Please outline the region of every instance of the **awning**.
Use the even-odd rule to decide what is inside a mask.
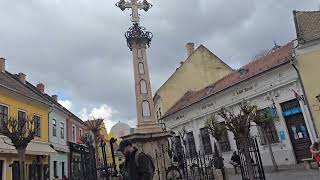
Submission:
[[[26,152],[27,155],[48,155],[58,153],[53,149],[52,149],[48,143],[40,142],[30,142],[27,147]],[[11,140],[9,138],[2,136],[0,138],[0,153],[4,153],[17,154],[17,153],[16,149],[12,146],[9,144],[11,144]]]
[[[29,143],[26,150],[26,154],[33,155],[48,155],[58,153],[55,150],[51,148],[49,144],[40,142],[32,142],[30,143]]]
[[[53,147],[54,150],[61,152],[69,153],[70,152],[68,146],[66,145],[62,145],[53,143],[52,142],[51,147]]]

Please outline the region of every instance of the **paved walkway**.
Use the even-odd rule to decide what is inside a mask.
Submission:
[[[290,166],[280,167],[278,172],[270,172],[265,174],[267,180],[320,180],[320,171],[317,169],[305,170],[302,165],[299,165],[295,166]],[[242,180],[241,175],[234,175],[234,171],[229,171],[229,180]]]

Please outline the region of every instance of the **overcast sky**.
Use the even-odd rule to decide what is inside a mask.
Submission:
[[[131,24],[130,19],[130,11],[122,11],[113,5],[119,0],[0,0],[0,55],[6,58],[7,70],[13,73],[24,72],[31,83],[44,82],[47,94],[58,94],[61,103],[85,120],[92,116],[105,118],[108,128],[117,121],[128,122],[131,126],[135,126],[135,105],[132,60],[131,53],[126,45],[124,33]],[[272,48],[274,39],[282,46],[296,37],[295,33],[292,10],[317,10],[319,6],[318,0],[177,0],[150,0],[154,6],[150,11],[141,13],[142,25],[154,33],[154,37],[151,47],[148,51],[148,56],[151,80],[153,92],[160,87],[169,76],[174,72],[180,61],[185,60],[186,56],[185,44],[192,41],[197,45],[203,44],[215,54],[235,69],[248,62],[261,51]]]

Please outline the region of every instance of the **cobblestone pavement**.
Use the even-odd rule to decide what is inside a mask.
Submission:
[[[266,179],[269,180],[320,180],[320,171],[317,169],[306,170],[302,167],[304,166],[298,165],[300,166],[281,167],[279,169],[281,170],[278,172],[270,172],[266,173]],[[229,171],[231,172],[227,173],[229,174],[229,180],[242,180],[241,175],[234,175],[234,172]]]

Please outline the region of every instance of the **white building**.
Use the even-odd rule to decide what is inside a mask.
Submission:
[[[299,81],[297,73],[291,64],[293,49],[293,42],[281,47],[273,50],[267,55],[246,65],[223,78],[214,84],[196,92],[188,92],[173,106],[168,111],[160,120],[166,125],[167,129],[171,130],[177,134],[184,128],[187,133],[186,139],[187,143],[187,152],[194,151],[201,151],[212,155],[214,139],[213,137],[208,138],[208,134],[204,129],[206,121],[209,115],[217,113],[222,107],[235,109],[240,102],[244,100],[256,105],[261,109],[271,107],[275,107],[279,120],[275,125],[272,141],[272,146],[276,161],[278,165],[294,164],[305,158],[309,157],[309,147],[316,139],[314,127],[307,107],[303,99],[301,85]],[[237,149],[235,141],[230,131],[221,143],[225,162],[225,166],[230,167],[229,161],[233,151]],[[259,140],[259,147],[263,165],[272,165],[269,153],[267,148],[264,144],[263,140]],[[259,130],[255,127],[251,127],[251,135],[259,135]],[[222,121],[222,119],[217,120]]]

